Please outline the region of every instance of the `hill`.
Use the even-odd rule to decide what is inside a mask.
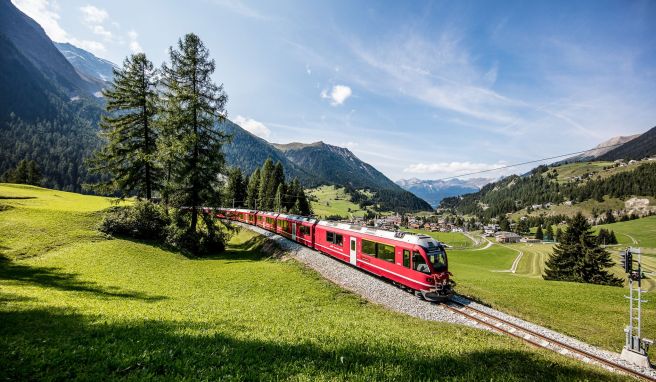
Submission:
[[[611,161],[621,159],[632,160],[637,160],[656,155],[656,127],[655,127],[636,138],[602,155],[597,159],[602,160],[607,160]]]
[[[564,163],[579,162],[596,160],[605,154],[614,149],[618,147],[618,145],[622,145],[640,136],[640,134],[635,135],[627,136],[620,136],[614,137],[603,142],[598,145],[592,150],[588,151],[566,159],[559,163]]]
[[[108,239],[94,230],[102,210],[111,204],[109,199],[30,187],[0,184],[0,195],[25,198],[1,200],[9,207],[0,212],[0,353],[4,355],[0,379],[178,380],[183,379],[232,380],[435,380],[439,379],[468,380],[623,380],[627,378],[487,331],[456,325],[425,321],[385,310],[326,281],[297,262],[276,260],[265,253],[263,239],[246,230],[234,235],[225,252],[206,259],[190,258],[148,243],[117,238]]]
[[[402,179],[395,182],[406,190],[427,201],[433,208],[437,207],[443,198],[457,196],[478,191],[484,185],[491,182],[493,179],[479,178],[470,179],[430,180],[422,180],[416,178]]]
[[[102,88],[106,87],[108,82],[112,81],[113,77],[113,70],[117,65],[107,60],[97,57],[90,53],[69,43],[55,43],[56,47],[73,66],[79,75],[88,82],[96,85],[96,91],[95,96],[100,96],[99,92]]]
[[[486,219],[534,207],[539,209],[548,204],[551,208],[561,207],[573,211],[577,204],[591,200],[602,202],[608,198],[624,198],[632,196],[648,197],[656,194],[656,163],[648,160],[627,166],[612,164],[599,166],[591,165],[596,170],[573,176],[577,169],[591,164],[580,164],[564,165],[562,169],[558,166],[549,167],[541,166],[524,176],[511,176],[485,186],[478,192],[461,196],[443,199],[440,207],[454,209],[463,214],[472,214]]]

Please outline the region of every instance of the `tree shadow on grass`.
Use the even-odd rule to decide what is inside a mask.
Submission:
[[[300,343],[291,343],[280,340],[268,341],[248,338],[227,322],[200,323],[152,321],[130,322],[120,324],[103,322],[101,317],[84,316],[58,308],[14,311],[0,311],[0,364],[0,380],[113,380],[117,379],[258,380],[318,379],[333,380],[463,380],[467,381],[488,380],[508,381],[513,380],[619,380],[624,379],[589,368],[582,369],[553,362],[534,352],[500,349],[473,351],[452,351],[436,348],[428,354],[418,353],[391,343],[373,347],[371,343],[346,342],[338,345],[309,339]]]
[[[81,280],[77,274],[62,272],[59,268],[49,267],[35,267],[17,263],[12,261],[1,255],[0,256],[0,280],[6,280],[22,284],[33,285],[65,291],[89,293],[104,298],[122,298],[133,299],[151,302],[159,301],[167,298],[163,296],[154,296],[135,291],[127,291],[114,287],[101,287],[95,283]]]

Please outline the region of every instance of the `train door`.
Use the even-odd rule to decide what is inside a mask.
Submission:
[[[352,265],[356,265],[357,259],[357,254],[356,237],[350,237],[350,262]]]
[[[293,222],[292,225],[292,240],[295,241],[296,241],[296,239],[297,227],[295,222]]]

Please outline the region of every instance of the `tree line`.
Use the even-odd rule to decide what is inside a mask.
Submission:
[[[312,214],[311,206],[299,180],[295,178],[290,182],[286,182],[283,165],[278,161],[274,166],[273,162],[269,157],[260,168],[256,168],[248,179],[244,176],[239,168],[232,168],[228,173],[226,188],[225,206],[246,208],[259,210],[283,212],[308,216]]]

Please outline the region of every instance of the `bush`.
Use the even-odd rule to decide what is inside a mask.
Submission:
[[[216,227],[214,216],[204,214],[200,214],[201,219],[195,232],[189,229],[190,223],[188,213],[182,211],[176,211],[171,222],[166,228],[166,243],[178,249],[183,252],[201,256],[224,251],[227,237],[225,233]]]
[[[148,201],[138,201],[132,206],[113,207],[108,210],[100,226],[100,231],[113,235],[125,236],[137,239],[156,240],[163,240],[165,237],[166,227],[171,223],[163,208]]]

